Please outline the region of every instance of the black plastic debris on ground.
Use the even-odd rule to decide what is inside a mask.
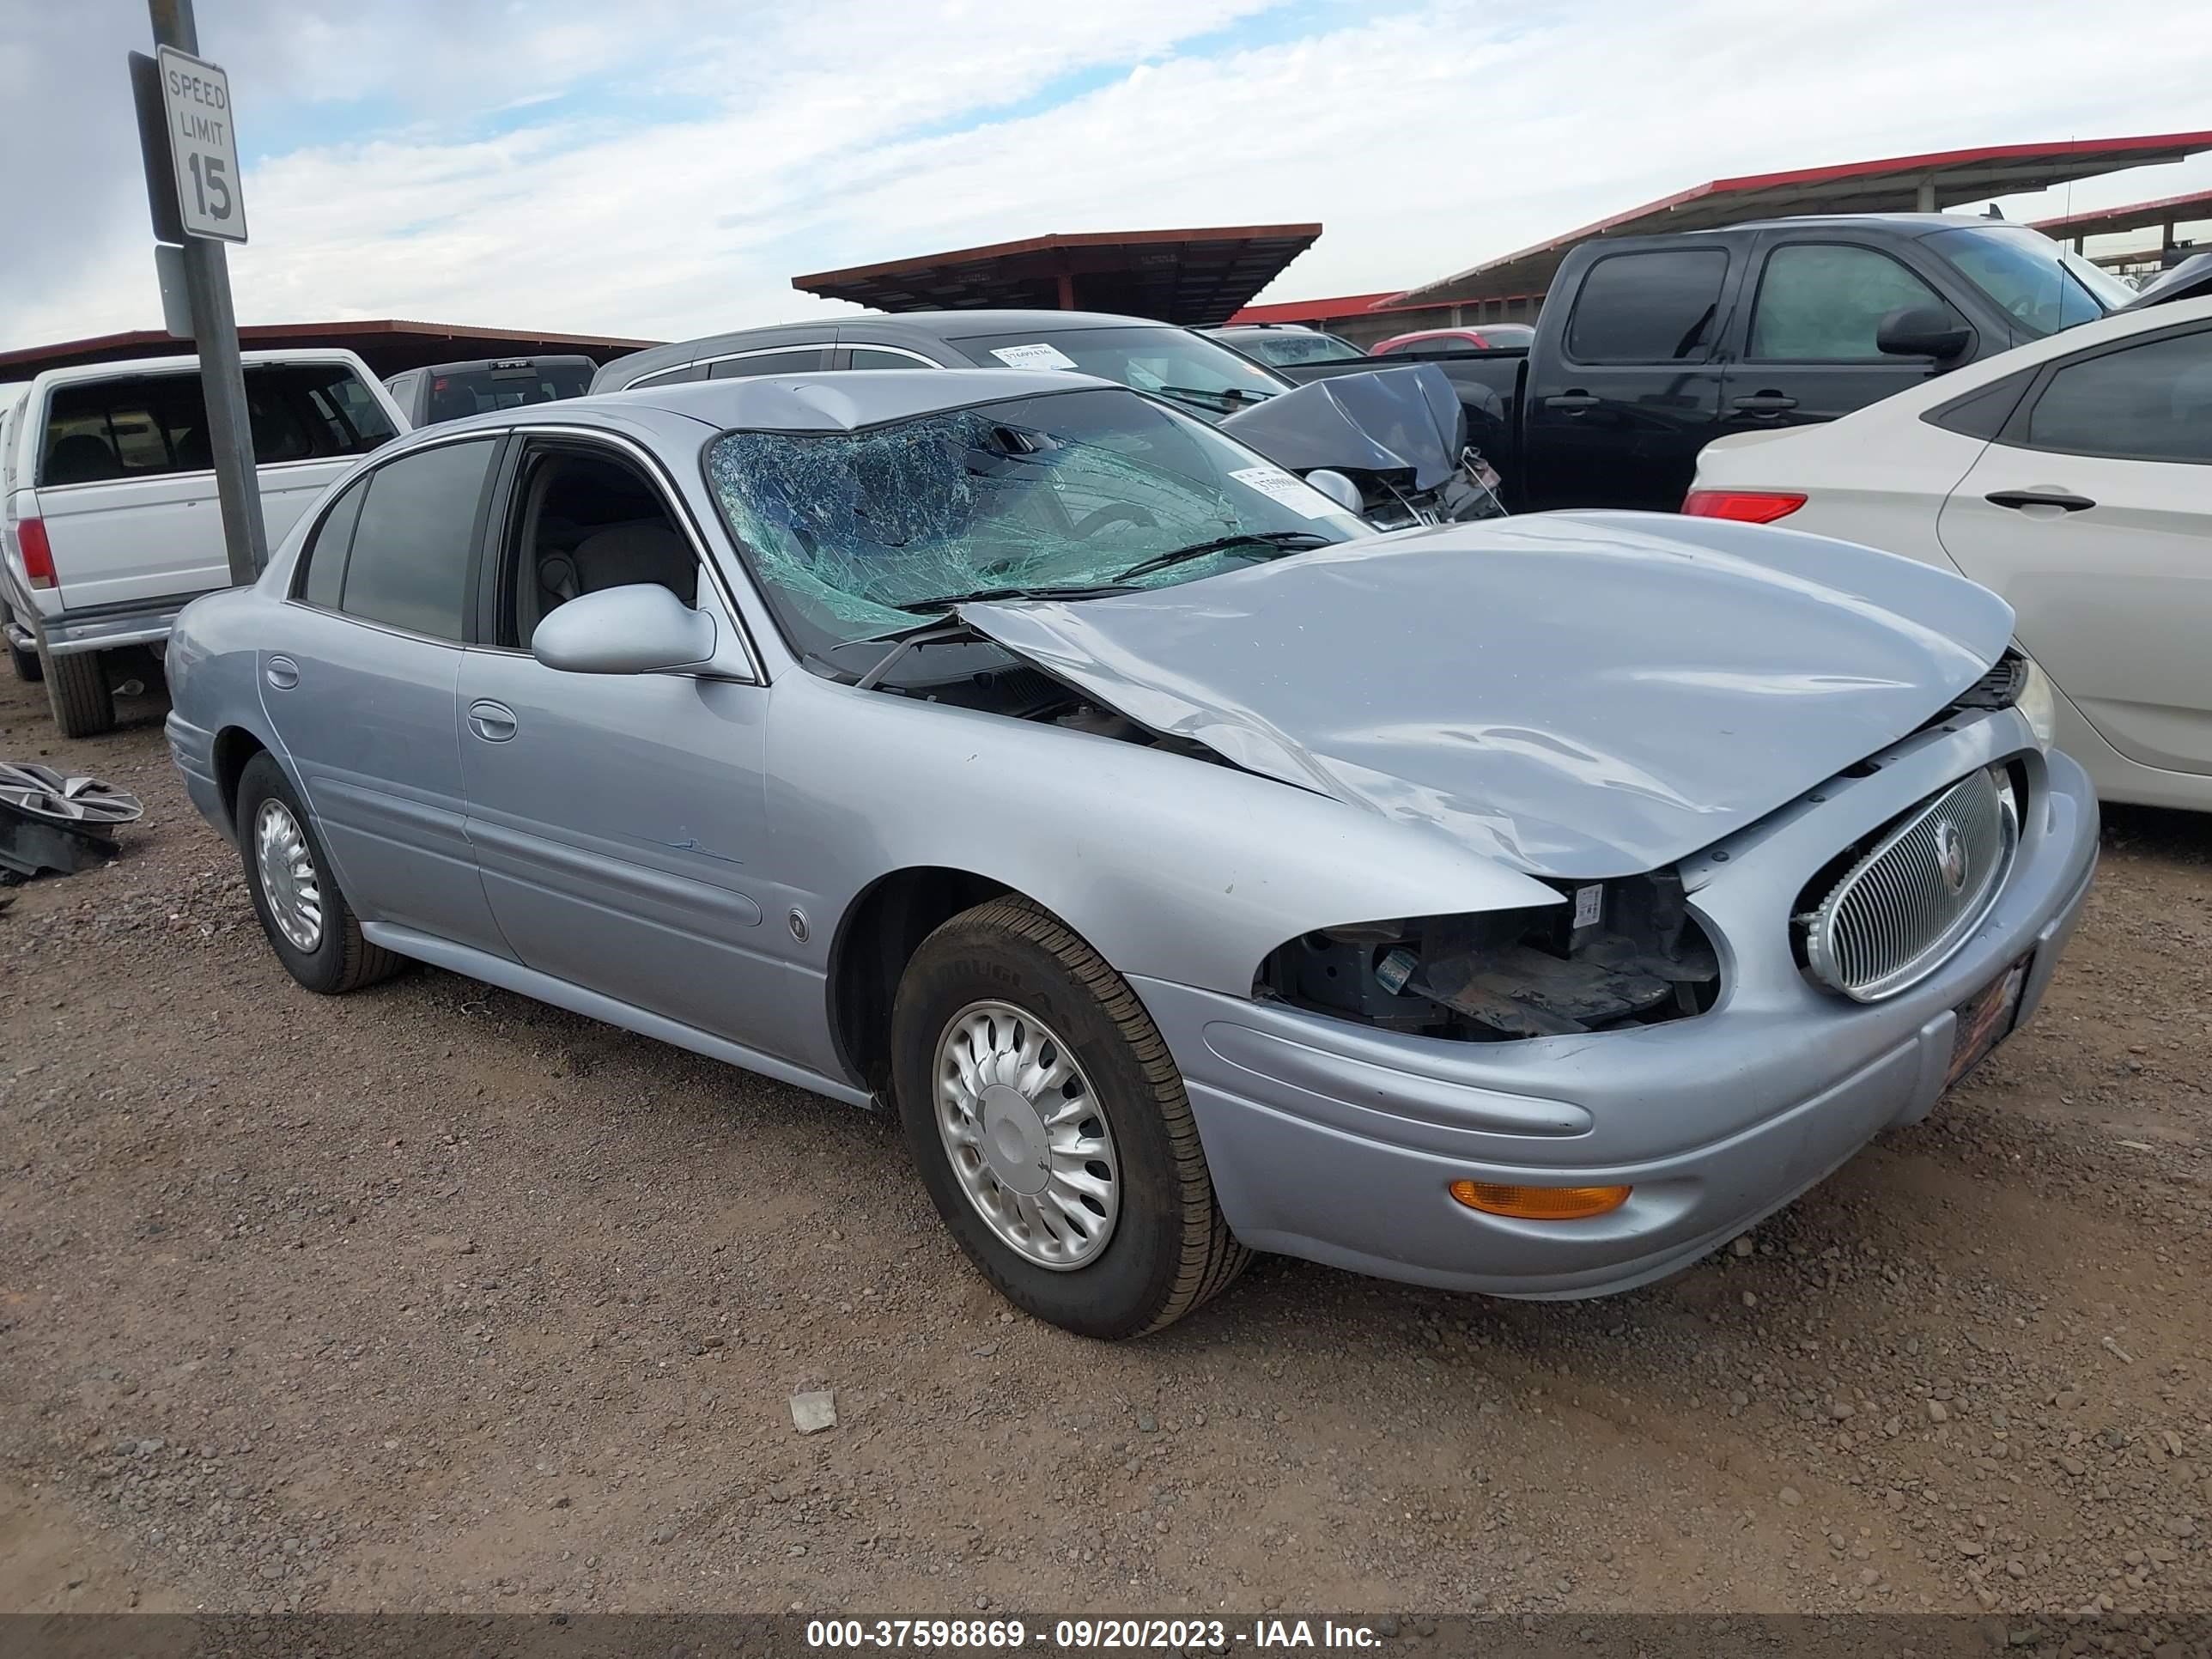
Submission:
[[[46,767],[24,763],[0,763],[0,884],[22,881],[43,873],[73,874],[116,858],[121,849],[112,834],[118,826],[141,818],[144,807],[134,796],[86,775],[67,775]]]

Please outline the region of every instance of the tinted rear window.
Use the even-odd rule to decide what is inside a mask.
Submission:
[[[131,377],[57,386],[49,400],[39,482],[53,485],[149,477],[211,468],[212,452],[199,376],[189,373]],[[262,364],[246,366],[244,376],[255,458],[262,465],[367,453],[395,434],[386,410],[355,372],[345,364]]]
[[[441,422],[489,411],[582,396],[587,390],[594,370],[590,365],[517,363],[440,373],[430,377],[424,422]]]
[[[1575,301],[1567,338],[1568,355],[1583,364],[1704,362],[1712,344],[1729,256],[1723,249],[1663,250],[1609,256],[1593,264]]]

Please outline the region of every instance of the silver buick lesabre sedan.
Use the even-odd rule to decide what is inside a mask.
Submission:
[[[1224,1288],[1255,1249],[1492,1295],[1563,1298],[1623,1290],[1681,1267],[1817,1182],[1887,1126],[1911,1122],[2036,1006],[2085,897],[2096,856],[2096,804],[2078,766],[2048,747],[2049,693],[2009,646],[2005,604],[1953,574],[1844,543],[1726,521],[1593,512],[1379,534],[1218,430],[1118,386],[1038,371],[930,370],[689,383],[495,413],[404,436],[366,460],[301,520],[258,583],[189,606],[169,647],[172,748],[199,807],[236,844],[274,951],[309,990],[349,991],[420,959],[853,1103],[895,1106],[935,1206],[977,1267],[1018,1306],[1078,1333],[1115,1338],[1158,1328]]]

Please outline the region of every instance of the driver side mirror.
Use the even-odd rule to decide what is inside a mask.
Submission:
[[[715,655],[717,629],[713,617],[685,606],[670,589],[654,582],[601,589],[564,602],[538,623],[529,644],[533,657],[549,668],[575,673],[634,675],[704,665]]]
[[[1330,469],[1318,469],[1304,475],[1304,482],[1319,491],[1345,511],[1355,516],[1364,514],[1365,507],[1364,495],[1357,483],[1343,472]]]
[[[1906,307],[1891,311],[1881,319],[1876,335],[1877,349],[1886,355],[1931,357],[1941,362],[1957,357],[1970,346],[1974,337],[1971,326],[1948,309],[1938,307]]]

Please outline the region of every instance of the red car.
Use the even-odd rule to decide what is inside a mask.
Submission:
[[[1494,322],[1477,327],[1450,328],[1413,331],[1386,339],[1371,347],[1368,355],[1376,356],[1402,352],[1429,352],[1528,346],[1534,335],[1532,325]]]

